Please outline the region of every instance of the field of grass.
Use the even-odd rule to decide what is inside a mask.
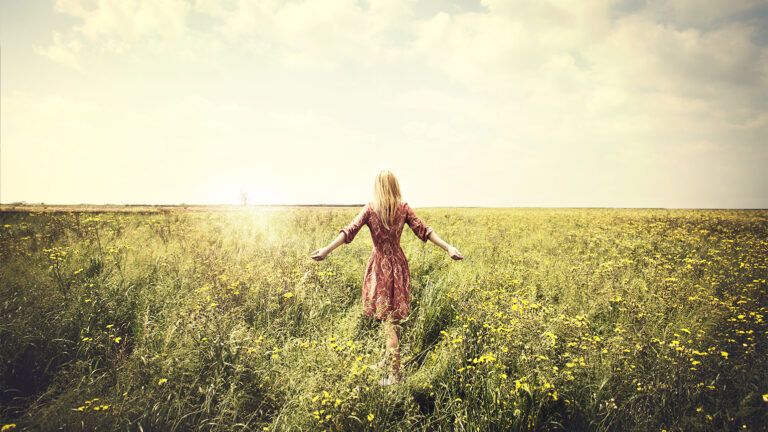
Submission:
[[[767,430],[768,410],[768,210],[564,209],[416,209],[418,215],[467,258],[454,262],[437,246],[420,242],[406,225],[401,239],[412,273],[412,312],[402,331],[405,383],[380,388],[380,371],[367,367],[378,361],[385,346],[381,326],[362,315],[361,282],[372,244],[367,228],[320,263],[308,258],[311,251],[328,243],[357,212],[358,208],[287,208],[270,210],[121,212],[0,212],[0,427],[18,430],[254,430],[481,430]]]

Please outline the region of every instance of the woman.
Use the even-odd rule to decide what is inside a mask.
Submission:
[[[350,243],[364,224],[369,226],[373,242],[373,250],[368,260],[363,282],[362,295],[363,310],[366,315],[386,324],[386,348],[384,358],[378,366],[382,368],[386,367],[388,353],[391,358],[390,376],[381,380],[380,385],[388,385],[401,381],[399,344],[401,321],[407,317],[410,311],[410,275],[408,263],[399,243],[404,224],[407,223],[418,238],[425,242],[429,240],[441,247],[456,261],[464,258],[458,249],[442,240],[433,230],[419,219],[409,205],[401,200],[399,184],[395,176],[389,170],[382,170],[375,180],[373,201],[367,203],[350,224],[340,229],[337,237],[327,246],[313,251],[311,257],[318,261],[325,259],[328,254],[343,243]]]

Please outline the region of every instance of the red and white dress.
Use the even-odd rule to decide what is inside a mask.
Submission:
[[[350,243],[364,224],[368,226],[372,237],[373,249],[368,261],[363,281],[362,294],[363,311],[366,315],[381,320],[389,318],[396,322],[406,318],[410,311],[410,273],[407,259],[400,245],[400,237],[406,222],[418,238],[426,242],[433,229],[423,223],[407,203],[401,202],[397,207],[395,215],[389,229],[387,229],[369,201],[350,224],[340,229],[345,235],[345,243]]]

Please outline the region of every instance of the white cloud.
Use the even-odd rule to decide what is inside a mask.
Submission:
[[[672,1],[663,1],[649,2],[646,7],[647,13],[656,20],[666,22],[679,27],[698,27],[716,24],[740,14],[751,11],[759,6],[764,5],[764,1],[758,0],[707,1],[703,2],[698,0],[674,0]]]
[[[90,6],[83,0],[56,0],[56,10],[81,21],[66,32],[68,39],[81,41],[93,55],[105,53],[122,54],[150,51],[166,54],[176,58],[216,57],[218,53],[205,48],[200,39],[217,39],[216,46],[237,50],[288,66],[333,69],[346,62],[370,65],[391,62],[399,58],[399,47],[408,36],[413,15],[412,2],[407,0],[372,1],[364,8],[354,0],[299,1],[272,1],[238,0],[231,2],[204,0],[193,2],[182,0],[99,0]],[[190,45],[202,48],[197,54],[190,51]],[[217,59],[209,58],[205,61],[214,64]]]
[[[82,47],[81,43],[75,39],[63,41],[60,33],[53,30],[53,44],[45,48],[39,47],[35,48],[37,53],[44,56],[57,63],[59,63],[81,72],[85,72],[78,59],[78,54]]]
[[[187,19],[191,9],[190,2],[183,0],[98,0],[94,7],[90,8],[81,1],[75,0],[56,0],[56,9],[61,12],[72,16],[81,19],[82,23],[74,27],[75,31],[93,41],[102,41],[107,42],[115,40],[131,45],[145,38],[179,39],[187,29]]]
[[[451,15],[442,13],[420,23],[410,56],[424,58],[430,65],[467,86],[491,92],[505,92],[509,98],[520,97],[531,110],[558,125],[565,135],[582,135],[585,126],[601,129],[610,128],[616,133],[647,128],[659,133],[695,123],[707,130],[741,126],[753,122],[767,110],[768,92],[766,77],[768,49],[755,43],[753,36],[755,28],[745,24],[732,23],[709,31],[693,29],[679,30],[654,21],[651,14],[639,14],[622,17],[607,25],[609,2],[594,3],[585,9],[595,14],[586,14],[570,3],[485,2],[492,13]]]

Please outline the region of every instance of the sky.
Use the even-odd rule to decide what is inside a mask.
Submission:
[[[371,199],[374,179],[380,170],[389,169],[399,178],[403,199],[413,206],[768,208],[768,1],[516,0],[448,1],[377,0],[267,1],[245,0],[0,0],[0,203],[103,204],[237,204],[245,192],[251,204],[362,204]]]

